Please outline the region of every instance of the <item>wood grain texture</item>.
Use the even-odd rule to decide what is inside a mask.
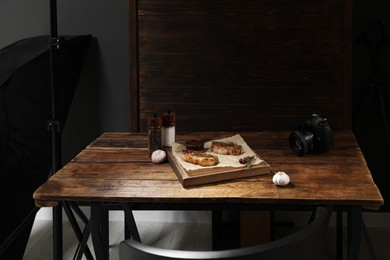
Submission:
[[[188,0],[184,1],[174,0],[161,1],[143,0],[130,0],[130,12],[133,23],[130,32],[130,49],[133,54],[130,58],[135,65],[130,68],[132,77],[132,120],[131,131],[146,131],[147,118],[155,112],[160,113],[169,109],[177,113],[177,131],[219,131],[223,130],[238,131],[288,130],[297,122],[315,112],[327,118],[335,129],[349,129],[351,125],[351,49],[352,1],[324,0],[315,1],[303,0],[279,0],[275,1],[257,0],[236,1],[232,0]]]
[[[326,153],[317,155],[311,154],[301,157],[295,156],[288,145],[287,139],[289,132],[244,132],[240,133],[248,145],[271,166],[271,172],[284,171],[289,174],[292,183],[283,189],[272,184],[272,174],[245,178],[189,188],[183,188],[169,164],[153,164],[148,156],[146,133],[105,133],[93,142],[70,162],[54,175],[34,193],[34,198],[39,206],[51,206],[50,202],[67,200],[76,201],[93,201],[155,203],[223,203],[310,205],[326,204],[349,205],[362,205],[368,208],[379,208],[383,203],[383,199],[373,179],[358,145],[351,131],[334,131],[335,147]],[[177,135],[177,142],[183,142],[195,138],[209,140],[232,136],[232,132],[198,132]]]

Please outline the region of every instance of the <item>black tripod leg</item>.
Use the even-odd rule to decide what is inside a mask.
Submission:
[[[38,207],[34,207],[33,209],[26,217],[10,236],[1,244],[0,249],[0,260],[2,255],[15,240],[20,234],[29,224],[29,223],[33,222],[37,212],[38,212],[39,208]]]

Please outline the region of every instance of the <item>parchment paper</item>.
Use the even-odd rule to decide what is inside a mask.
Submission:
[[[237,156],[233,155],[223,155],[214,153],[208,150],[207,153],[217,156],[219,160],[218,164],[214,166],[209,166],[205,167],[186,162],[183,159],[184,155],[182,151],[186,149],[185,144],[173,143],[172,148],[172,152],[180,164],[187,170],[194,170],[207,168],[224,167],[247,167],[246,165],[239,163],[239,159],[248,156],[256,156],[256,161],[252,164],[255,165],[260,164],[263,160],[258,158],[251,148],[247,144],[241,136],[238,134],[233,136],[221,139],[212,140],[205,143],[205,149],[210,149],[212,141],[233,142],[237,144],[242,146],[243,150],[242,154]]]

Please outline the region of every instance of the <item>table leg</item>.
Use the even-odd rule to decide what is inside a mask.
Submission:
[[[269,211],[240,211],[240,247],[246,247],[265,243],[271,241],[271,228],[270,230],[271,225],[270,220],[271,216]]]
[[[218,243],[219,241],[219,237],[221,226],[222,215],[222,211],[218,210],[212,210],[212,249],[215,250],[219,250],[220,248]]]
[[[338,260],[342,260],[343,258],[343,214],[342,210],[338,209],[336,211],[336,251],[337,255],[336,259]]]
[[[104,242],[108,242],[102,237],[101,231],[101,227],[102,209],[100,203],[95,202],[91,203],[91,215],[90,219],[91,227],[91,235],[94,249],[96,258],[96,260],[109,260],[108,246],[109,245]]]
[[[62,260],[63,258],[63,241],[62,216],[62,207],[63,206],[60,205],[53,207],[53,259],[56,260]]]
[[[88,239],[89,235],[89,231],[87,233],[82,231],[71,208],[70,203],[66,202],[65,201],[62,205],[63,207],[74,232],[79,242],[79,244],[78,248],[84,248],[87,250],[81,250],[80,254],[82,255],[85,254],[86,259],[89,260],[93,260],[93,257],[89,248],[86,244],[82,244],[85,239],[85,241]],[[86,225],[86,229],[84,230],[89,230],[89,224],[87,220],[84,219]],[[79,254],[78,249],[75,253]]]
[[[361,206],[352,206],[348,211],[348,259],[351,260],[357,260],[359,255],[359,251],[361,242],[362,224],[362,210]]]
[[[212,250],[223,250],[235,248],[240,248],[240,211],[236,210],[224,210],[216,209],[212,211]]]
[[[100,216],[100,230],[101,236],[103,240],[103,243],[109,246],[109,211],[103,207],[101,207]]]
[[[126,224],[125,231],[126,229],[125,233],[127,233],[124,237],[129,236],[135,239],[136,241],[141,242],[140,236],[138,230],[137,225],[136,225],[134,216],[130,208],[128,203],[122,203],[122,207],[124,211],[125,215],[125,222]]]
[[[88,247],[87,248],[87,243],[90,233],[90,223],[87,223],[86,228],[85,227],[84,233],[80,242],[79,243],[78,250],[76,250],[76,254],[74,255],[77,257],[73,259],[80,260],[81,260],[84,253]],[[89,259],[93,259],[92,255],[91,254],[90,258],[86,257]]]

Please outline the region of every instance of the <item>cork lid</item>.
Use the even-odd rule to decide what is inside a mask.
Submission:
[[[176,114],[174,112],[168,111],[164,113],[163,114],[163,126],[167,127],[172,126],[174,126],[176,122]]]
[[[160,115],[159,117],[156,113],[152,116],[154,117],[149,117],[148,120],[148,125],[149,129],[152,128],[161,128],[162,124],[162,119]]]

